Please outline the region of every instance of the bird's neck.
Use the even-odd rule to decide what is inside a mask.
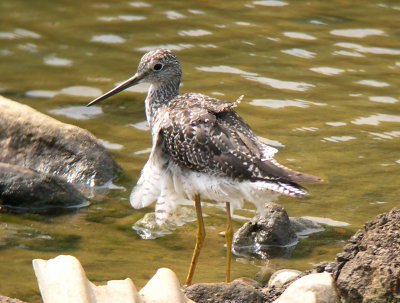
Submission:
[[[151,84],[145,101],[146,117],[151,129],[156,121],[153,120],[157,119],[157,113],[159,109],[166,105],[179,94],[179,80],[177,83],[171,82],[159,83],[155,84]]]

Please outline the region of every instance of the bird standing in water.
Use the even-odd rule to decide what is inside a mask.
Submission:
[[[234,110],[240,99],[234,103],[226,102],[197,93],[178,94],[182,74],[180,64],[175,54],[165,49],[158,49],[144,54],[140,61],[137,71],[132,77],[108,92],[90,102],[88,107],[138,83],[146,82],[150,84],[145,103],[146,116],[151,130],[152,140],[152,149],[149,158],[142,171],[139,179],[130,196],[130,202],[134,208],[143,208],[155,202],[157,223],[163,222],[178,201],[190,199],[194,201],[198,224],[195,247],[186,282],[190,286],[205,235],[200,198],[226,203],[227,227],[225,234],[227,247],[226,282],[230,280],[231,247],[233,234],[230,211],[231,205],[236,208],[240,208],[244,200],[251,202],[261,211],[265,202],[279,194],[298,197],[306,195],[306,190],[295,182],[316,182],[321,180],[317,177],[294,171],[278,163],[273,157],[277,150],[260,142],[252,130]]]

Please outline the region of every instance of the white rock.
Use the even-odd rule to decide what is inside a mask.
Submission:
[[[139,292],[143,303],[180,303],[195,302],[185,297],[180,288],[180,284],[178,279],[175,273],[171,270],[167,268],[160,268],[152,278],[148,282]]]
[[[140,303],[141,301],[138,293],[131,279],[128,278],[124,280],[112,280],[107,282],[107,285],[103,286],[94,286],[94,290],[96,298],[95,303],[111,303],[109,302],[118,303]]]
[[[271,287],[271,286],[280,287],[284,285],[286,283],[292,281],[298,277],[301,273],[300,271],[288,269],[283,269],[277,271],[273,274],[268,282],[268,286]]]
[[[96,286],[88,280],[79,260],[72,256],[61,255],[53,259],[47,260],[36,259],[32,261],[33,266],[38,282],[39,287],[44,303],[101,303],[109,302],[118,303],[141,303],[139,296],[132,281],[129,278],[121,281],[110,281],[104,286]]]
[[[308,275],[301,278],[292,283],[274,303],[291,303],[295,302],[310,303],[340,303],[339,299],[334,281],[332,277],[329,273],[319,273]]]

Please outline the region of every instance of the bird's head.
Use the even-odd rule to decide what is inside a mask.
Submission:
[[[151,51],[143,55],[139,63],[136,73],[131,77],[106,93],[87,104],[89,106],[106,99],[132,86],[142,83],[149,83],[155,86],[166,84],[170,84],[175,85],[178,89],[182,74],[179,61],[175,54],[166,49],[156,49],[158,50]]]

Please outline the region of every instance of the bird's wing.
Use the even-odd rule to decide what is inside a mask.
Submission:
[[[161,128],[160,132],[163,138],[165,151],[169,154],[178,165],[192,170],[220,176],[229,177],[240,180],[274,180],[286,182],[304,181],[308,175],[295,172],[277,163],[270,155],[265,156],[265,145],[260,142],[251,129],[232,108],[236,105],[199,94],[184,94],[171,101],[167,121]]]

